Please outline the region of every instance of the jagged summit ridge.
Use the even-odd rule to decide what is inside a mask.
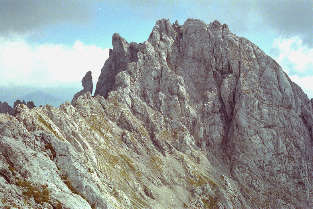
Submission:
[[[30,110],[24,106],[17,112],[16,117],[0,114],[0,127],[0,189],[10,196],[0,194],[0,199],[7,198],[3,205],[30,206],[36,208],[44,207],[87,208],[276,208],[312,208],[312,178],[312,128],[313,124],[312,103],[298,86],[292,82],[277,63],[251,42],[230,32],[227,26],[216,21],[208,24],[196,19],[189,19],[182,25],[163,19],[156,23],[147,41],[143,43],[129,43],[117,34],[112,37],[112,49],[98,80],[94,98],[89,91],[78,96],[73,104],[64,104],[57,108],[46,106]]]
[[[242,184],[257,189],[260,183],[258,179],[263,178],[275,180],[281,189],[285,184],[284,192],[290,191],[290,182],[283,180],[285,175],[294,175],[292,170],[287,169],[291,166],[305,173],[308,171],[303,159],[312,159],[312,121],[312,109],[311,103],[299,87],[289,79],[278,64],[255,45],[246,39],[238,37],[229,31],[228,26],[215,21],[208,25],[197,19],[188,19],[183,25],[173,24],[163,18],[156,23],[147,41],[141,44],[129,43],[115,33],[113,37],[113,49],[103,68],[97,85],[96,94],[107,96],[111,90],[123,91],[124,98],[136,98],[169,119],[171,128],[178,127],[191,135],[190,141],[194,141],[198,146],[219,157],[224,166],[228,165],[232,176]],[[288,144],[294,144],[297,137],[302,145],[291,148],[295,152],[304,153],[302,156],[289,163],[282,160],[275,159],[276,163],[272,163],[269,170],[264,169],[278,153],[287,155],[287,149],[280,150],[281,146],[290,148]],[[251,159],[247,166],[254,169],[259,168],[257,174],[250,172],[246,173],[242,166],[246,164],[246,159]],[[262,143],[271,144],[271,152],[258,152]],[[153,124],[150,129],[154,136],[161,129],[160,124]],[[294,188],[302,199],[301,205],[310,193],[307,186],[308,190],[300,195],[298,189]],[[263,189],[264,195],[268,190],[275,191],[278,186],[266,185]],[[297,178],[307,182],[311,181],[312,176],[309,171],[306,181],[300,173]],[[125,78],[126,86],[119,86],[121,77]],[[111,80],[110,85],[100,85],[105,83],[102,78]],[[271,169],[283,171],[274,175]],[[302,130],[290,134],[291,129]],[[131,104],[125,99],[126,104],[133,108]],[[142,113],[137,113],[139,118],[143,118]],[[261,192],[253,190],[255,196]],[[244,175],[250,176],[251,180],[247,180]],[[263,150],[270,149],[264,145]],[[114,79],[119,80],[114,84]],[[276,193],[282,193],[280,189]],[[273,129],[270,133],[268,128]]]

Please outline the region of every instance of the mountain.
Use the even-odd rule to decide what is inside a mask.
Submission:
[[[0,101],[2,102],[6,102],[11,106],[13,106],[14,101],[15,101],[20,97],[25,94],[30,93],[32,90],[32,88],[24,86],[23,87],[13,86],[14,87],[8,86],[0,86]]]
[[[53,88],[54,87],[46,87],[46,88],[31,86],[12,86],[14,87],[6,86],[0,86],[0,101],[6,102],[11,106],[13,106],[14,101],[18,100],[33,101],[36,106],[49,104],[56,107],[65,102],[66,101],[71,101],[72,96],[78,89],[75,84],[70,86],[61,86]]]
[[[143,43],[129,43],[118,34],[113,34],[110,55],[104,65],[96,86],[95,97],[88,91],[74,99],[72,103],[65,103],[58,108],[47,106],[29,109],[24,105],[17,106],[15,116],[0,114],[0,207],[37,208],[162,208],[313,208],[313,131],[313,109],[312,104],[300,87],[293,83],[276,62],[251,42],[230,32],[227,25],[215,21],[209,24],[190,18],[182,25],[163,19],[157,22],[147,41]]]
[[[24,95],[19,98],[21,100],[31,101],[35,101],[35,103],[37,106],[42,105],[51,104],[49,105],[57,106],[64,102],[62,99],[56,97],[42,91],[38,90]]]

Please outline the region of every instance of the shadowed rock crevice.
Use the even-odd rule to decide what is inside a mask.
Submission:
[[[115,82],[115,76],[120,72],[126,70],[128,63],[133,62],[137,62],[138,60],[137,54],[140,48],[140,44],[135,43],[133,42],[129,44],[126,40],[119,35],[120,34],[115,33],[112,37],[112,41],[113,49],[110,49],[109,57],[101,70],[101,73],[96,86],[95,95],[99,95],[107,97],[109,92],[112,90]]]

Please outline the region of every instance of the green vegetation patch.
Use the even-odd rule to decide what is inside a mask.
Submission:
[[[50,200],[50,192],[47,187],[49,186],[45,185],[41,185],[40,187],[36,186],[35,186],[30,182],[24,180],[20,180],[20,178],[16,183],[17,186],[22,187],[24,191],[22,193],[27,199],[34,198],[35,202],[39,204],[41,204],[45,202],[49,202]]]
[[[52,128],[51,124],[46,121],[42,116],[38,114],[38,121],[44,125],[44,127],[54,134],[57,138],[63,141],[63,140],[56,131]]]
[[[161,159],[161,158],[156,155],[152,155],[150,158],[150,162],[152,167],[154,170],[162,172],[163,168],[163,164],[164,165],[162,160]]]
[[[136,170],[135,165],[133,162],[130,158],[123,154],[120,155],[120,156],[126,164],[129,169],[134,172],[136,172],[137,168]]]
[[[219,208],[217,202],[218,204],[218,198],[210,196],[206,199],[207,198],[202,199],[203,205],[204,203],[205,208],[212,209],[217,209]]]
[[[72,192],[73,193],[79,195],[80,195],[78,191],[73,187],[70,180],[69,180],[67,175],[62,175],[61,178],[63,181]]]
[[[96,117],[93,116],[93,117],[88,118],[88,123],[90,127],[93,131],[95,131],[100,135],[104,137],[105,137],[105,133],[112,133],[112,128],[107,121],[107,120],[104,116],[100,116]]]
[[[193,176],[192,178],[190,177],[187,178],[188,183],[192,185],[193,186],[197,187],[205,185],[205,184],[209,184],[213,189],[216,188],[217,188],[217,184],[209,178],[208,177],[198,173],[197,172],[193,172]]]

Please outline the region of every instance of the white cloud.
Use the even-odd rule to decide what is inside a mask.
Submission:
[[[294,37],[286,39],[280,38],[274,40],[273,44],[273,48],[276,52],[274,58],[289,75],[292,80],[299,85],[308,96],[309,98],[313,98],[313,49],[306,46],[299,37]]]
[[[283,68],[290,72],[290,70],[294,70],[299,73],[312,73],[313,75],[313,48],[309,48],[305,45],[303,44],[302,40],[298,37],[291,37],[293,38],[285,39],[279,38],[274,40],[273,47],[274,49],[278,49],[279,56],[275,57],[275,59],[281,64]],[[294,69],[289,69],[291,64]]]
[[[302,88],[309,98],[313,98],[313,74],[312,76],[300,77],[296,75],[292,76],[290,76],[291,80],[295,82],[297,84]]]
[[[26,85],[49,86],[65,85],[68,84],[76,83],[80,84],[82,78],[87,71],[92,70],[94,82],[98,79],[101,69],[105,61],[108,57],[108,49],[104,49],[93,45],[87,45],[77,40],[73,45],[69,46],[61,44],[40,44],[33,45],[21,38],[12,39],[0,39],[0,85]]]

